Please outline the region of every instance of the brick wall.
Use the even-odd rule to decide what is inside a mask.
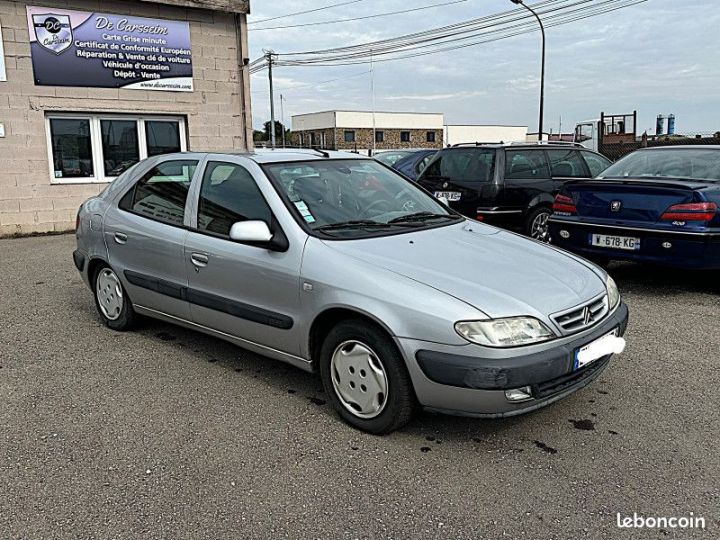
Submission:
[[[4,42],[7,82],[0,82],[0,123],[5,124],[6,136],[0,139],[0,235],[69,230],[73,228],[77,209],[83,200],[98,193],[107,184],[51,184],[44,115],[53,111],[147,114],[170,114],[186,117],[188,148],[192,150],[240,150],[246,148],[247,134],[251,130],[249,100],[247,70],[238,69],[238,58],[247,55],[244,16],[237,16],[242,29],[239,41],[235,14],[131,1],[78,0],[33,2],[0,0],[0,23]],[[195,92],[190,93],[92,88],[34,86],[26,13],[28,5],[59,5],[63,8],[124,14],[154,18],[189,21],[190,28]],[[243,51],[238,55],[238,41]]]
[[[384,140],[375,144],[376,150],[402,149],[443,148],[443,129],[411,129],[407,130],[393,129],[376,129],[384,133]],[[308,146],[311,132],[316,134],[316,141],[321,141],[320,135],[324,130],[326,134],[327,148],[342,150],[368,149],[373,147],[373,130],[369,128],[336,128],[332,129],[309,131],[304,131],[304,146]],[[345,142],[344,135],[346,131],[355,131],[355,142]],[[410,131],[410,142],[401,142],[401,131]],[[293,132],[292,137],[293,144],[300,145],[300,132]],[[435,132],[435,142],[427,142],[427,132]],[[334,135],[334,146],[333,143],[333,133]]]

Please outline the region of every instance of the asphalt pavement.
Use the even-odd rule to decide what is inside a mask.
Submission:
[[[72,264],[73,235],[0,240],[0,538],[435,538],[510,539],[720,538],[720,276],[625,265],[610,268],[632,313],[626,348],[593,385],[543,410],[513,419],[485,421],[423,413],[403,430],[385,437],[368,436],[343,424],[330,408],[317,377],[245,351],[217,339],[160,322],[146,320],[137,332],[119,333],[107,329],[96,314],[92,296]],[[706,519],[706,530],[619,530],[616,516],[689,516],[691,512]]]

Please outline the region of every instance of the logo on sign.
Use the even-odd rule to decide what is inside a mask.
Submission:
[[[33,15],[33,21],[35,34],[38,44],[52,52],[59,55],[71,46],[73,39],[72,28],[70,22],[70,17],[67,15],[43,14],[44,15]]]
[[[618,212],[621,210],[622,206],[622,202],[620,201],[612,201],[610,207],[612,212]]]

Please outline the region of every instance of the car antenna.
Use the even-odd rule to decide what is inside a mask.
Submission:
[[[329,158],[330,156],[331,155],[327,152],[317,147],[312,147],[312,150],[318,153],[324,157],[325,158]]]

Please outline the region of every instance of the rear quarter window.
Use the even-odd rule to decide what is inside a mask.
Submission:
[[[484,183],[491,182],[494,176],[495,158],[496,152],[492,150],[487,150],[472,148],[465,149],[452,149],[442,152],[428,165],[423,174],[426,179],[447,179],[455,182],[470,183]]]
[[[545,157],[544,150],[510,150],[506,151],[505,179],[524,179],[529,180],[546,179],[550,179],[550,171]]]

